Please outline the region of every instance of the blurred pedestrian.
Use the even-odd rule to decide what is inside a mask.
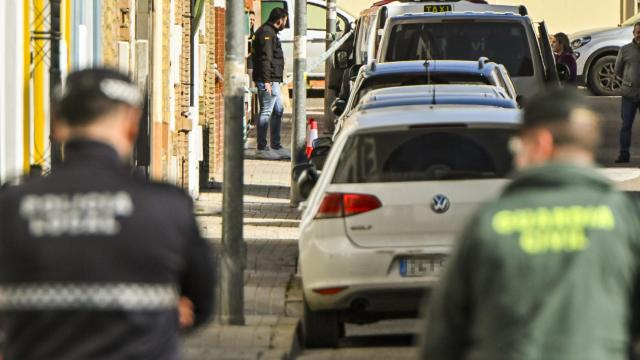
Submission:
[[[630,150],[631,144],[632,126],[637,112],[640,107],[640,22],[634,25],[632,42],[622,47],[618,54],[615,66],[615,72],[616,76],[622,79],[621,94],[622,92],[621,111],[622,124],[620,132],[620,152],[618,158],[614,161],[617,163],[626,163],[630,162]]]
[[[551,34],[548,36],[549,42],[550,44],[552,49],[553,49],[555,55],[555,51],[556,41],[555,35]]]
[[[5,188],[0,195],[0,312],[6,332],[5,359],[179,359],[178,328],[201,325],[212,315],[214,281],[211,249],[201,237],[194,217],[192,200],[179,189],[134,177],[129,166],[140,123],[143,95],[127,76],[109,69],[90,69],[69,74],[64,91],[57,95],[54,108],[54,137],[65,144],[64,162],[47,177],[28,180],[20,186]]]
[[[254,39],[255,35],[255,25],[256,17],[255,12],[252,10],[248,12],[249,26],[248,47],[248,51],[247,66],[249,70],[253,70],[252,58],[252,54],[253,48],[252,43]]]
[[[635,204],[618,190],[594,167],[594,154],[599,142],[599,118],[589,107],[584,97],[571,90],[551,90],[531,99],[524,111],[522,130],[510,143],[519,172],[498,199],[482,208],[475,214],[459,239],[456,249],[447,262],[447,271],[429,303],[421,347],[421,359],[449,359],[524,360],[532,359],[595,360],[627,360],[630,343],[631,310],[638,307],[631,299],[637,282],[640,253],[640,218]]]
[[[268,21],[256,30],[253,42],[253,79],[257,84],[260,109],[257,124],[257,149],[256,156],[263,159],[271,160],[290,159],[290,152],[281,145],[280,131],[284,108],[281,96],[282,84],[284,77],[284,55],[278,33],[284,29],[288,21],[288,14],[283,8],[275,8],[271,11]],[[267,130],[270,130],[270,149],[267,143]]]
[[[255,34],[256,13],[252,10],[250,11],[249,12],[249,22],[250,38],[254,38],[253,37]]]
[[[565,83],[565,85],[569,85],[575,87],[577,84],[577,65],[575,56],[572,47],[571,48],[569,37],[564,33],[561,32],[554,35],[555,40],[553,49],[554,51],[556,63],[565,65],[569,71],[569,79]]]

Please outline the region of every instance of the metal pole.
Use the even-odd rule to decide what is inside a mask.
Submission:
[[[236,0],[226,0],[224,99],[225,112],[224,121],[224,167],[223,190],[223,250],[221,268],[221,321],[226,324],[237,325],[244,325],[244,291],[245,245],[243,239],[243,165],[244,159],[243,126],[242,121],[244,109],[244,74],[245,70],[244,53],[244,2]]]
[[[331,105],[335,99],[336,96],[335,91],[329,88],[329,84],[333,80],[331,72],[332,68],[331,63],[331,56],[325,61],[325,78],[324,115],[325,129],[331,133],[334,131],[334,117],[331,109]],[[336,0],[327,0],[326,27],[326,33],[327,37],[326,42],[326,50],[328,50],[336,39],[337,25],[337,17]]]
[[[62,65],[60,59],[61,20],[61,0],[50,0],[51,22],[51,26],[50,35],[51,39],[50,80],[50,94],[54,94],[54,92],[62,83],[61,74]],[[62,151],[61,144],[56,141],[53,136],[53,118],[54,114],[50,114],[50,121],[51,164],[52,168],[60,164],[62,160]]]
[[[296,0],[295,5],[294,44],[294,81],[293,90],[294,94],[293,99],[294,104],[293,108],[292,133],[292,173],[296,165],[305,163],[307,161],[305,153],[306,119],[306,67],[307,25],[307,0]],[[297,205],[300,200],[297,195],[297,186],[296,179],[292,178],[290,200],[292,205]]]

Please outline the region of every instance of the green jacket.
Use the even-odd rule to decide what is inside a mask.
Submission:
[[[525,171],[517,176],[498,199],[482,208],[473,218],[460,238],[457,249],[447,262],[447,271],[429,303],[421,347],[421,358],[432,360],[462,359],[479,360],[533,359],[548,360],[607,360],[628,359],[632,299],[640,260],[640,222],[635,204],[624,194],[614,189],[611,183],[593,169],[555,164]]]

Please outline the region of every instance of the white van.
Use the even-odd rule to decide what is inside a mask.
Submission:
[[[568,73],[565,65],[556,65],[544,21],[536,26],[526,14],[485,12],[447,12],[437,13],[406,14],[389,18],[380,45],[377,58],[378,63],[414,60],[473,60],[483,56],[506,67],[512,79],[518,93],[526,98],[544,90],[548,86],[558,86],[560,80],[566,80]]]
[[[310,63],[317,59],[325,52],[326,42],[326,1],[320,0],[307,0],[307,22],[308,26],[307,35],[307,62]],[[270,13],[275,7],[284,8],[289,14],[289,22],[285,30],[282,31],[279,36],[282,43],[285,60],[285,72],[286,76],[291,76],[293,72],[293,55],[294,29],[295,19],[294,6],[295,0],[261,0],[261,21],[256,25],[256,29],[267,21]],[[348,32],[352,29],[352,25],[354,18],[345,11],[337,9],[337,24],[338,38],[343,34]],[[324,79],[325,73],[325,67],[323,63],[307,74],[309,79]]]
[[[465,12],[489,11],[499,13],[519,13],[527,10],[522,6],[496,5],[487,4],[484,0],[458,0],[440,1],[436,0],[424,1],[403,1],[380,1],[374,4],[372,7],[361,12],[356,29],[356,37],[354,41],[354,52],[353,57],[355,64],[369,64],[375,60],[378,49],[385,25],[388,18],[395,16],[413,13]]]

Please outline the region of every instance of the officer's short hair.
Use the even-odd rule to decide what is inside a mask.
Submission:
[[[572,89],[548,89],[542,93],[532,97],[526,104],[523,115],[522,132],[537,129],[547,129],[552,133],[556,146],[569,145],[582,147],[590,151],[595,151],[600,142],[600,124],[599,117],[588,101],[587,97]]]
[[[288,17],[288,13],[285,9],[277,7],[271,11],[268,21],[270,23],[274,23],[283,18]]]
[[[143,97],[139,89],[128,76],[116,70],[105,68],[92,68],[71,73],[66,80],[64,88],[59,89],[54,96],[53,111],[57,118],[71,126],[81,126],[89,124],[114,110],[119,106],[123,105],[142,109]]]

